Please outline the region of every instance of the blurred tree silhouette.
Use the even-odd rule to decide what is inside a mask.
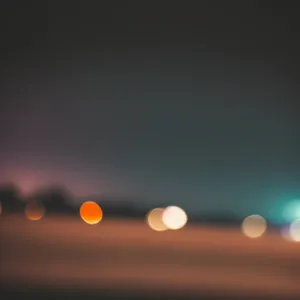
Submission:
[[[0,199],[3,213],[8,212],[21,212],[23,211],[25,206],[25,202],[21,199],[18,187],[15,185],[11,183],[0,186]]]
[[[243,220],[234,214],[223,212],[217,212],[219,213],[215,213],[202,215],[193,216],[195,217],[191,219],[193,221],[206,224],[212,224],[220,226],[239,226]]]
[[[54,213],[73,214],[77,213],[77,209],[73,206],[71,205],[72,201],[72,198],[69,192],[64,188],[60,186],[52,186],[50,187],[49,187],[37,190],[34,194],[30,196],[30,199],[33,199],[42,203],[45,208],[47,213]]]

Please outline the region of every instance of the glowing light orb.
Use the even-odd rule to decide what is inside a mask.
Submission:
[[[164,210],[163,208],[155,208],[148,213],[147,218],[147,222],[150,228],[156,231],[164,231],[168,229],[168,228],[164,223],[162,219],[163,214]]]
[[[163,222],[166,226],[169,229],[173,230],[177,230],[183,228],[186,224],[188,220],[187,214],[186,213],[182,208],[175,206],[168,206],[164,211],[162,217]]]
[[[262,236],[266,231],[267,227],[267,223],[265,219],[261,216],[257,215],[251,215],[244,219],[243,223],[242,224],[242,231],[244,234],[245,235],[250,238],[257,238]]]
[[[80,215],[83,221],[85,221],[87,224],[94,225],[98,223],[102,220],[103,216],[103,212],[100,206],[96,203],[92,201],[88,201],[84,203],[83,203],[80,208]]]
[[[296,242],[300,242],[300,219],[299,219],[295,220],[295,221],[291,223],[289,230],[289,234],[291,239],[292,240]]]
[[[285,221],[290,222],[291,222],[295,220],[300,218],[300,199],[299,201],[298,199],[291,202],[287,205],[285,207],[283,210],[283,216]]]
[[[45,213],[45,209],[43,205],[37,201],[32,200],[28,202],[25,208],[25,214],[28,219],[32,221],[37,221],[43,218]]]

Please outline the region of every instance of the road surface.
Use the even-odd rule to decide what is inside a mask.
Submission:
[[[121,293],[139,292],[144,295],[159,293],[178,295],[206,295],[237,296],[270,297],[270,299],[300,299],[300,244],[285,241],[275,234],[270,233],[261,238],[253,240],[244,237],[238,229],[213,228],[189,225],[178,231],[155,232],[149,228],[145,222],[122,220],[104,220],[96,225],[88,225],[79,218],[48,216],[39,221],[30,221],[21,216],[14,215],[1,216],[0,221],[1,254],[0,259],[0,278],[1,286],[12,287],[21,286],[52,289],[87,291],[117,290]]]

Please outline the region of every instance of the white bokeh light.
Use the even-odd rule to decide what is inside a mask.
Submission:
[[[242,231],[244,234],[245,235],[250,238],[257,238],[263,235],[265,232],[267,228],[267,223],[265,219],[262,216],[258,215],[251,215],[244,219],[244,220],[242,224]]]
[[[173,230],[177,230],[184,227],[186,225],[188,218],[186,213],[182,208],[175,206],[168,206],[164,211],[162,217],[162,219],[164,223],[169,229]]]
[[[291,223],[289,230],[289,233],[290,239],[296,242],[300,242],[300,219],[298,219]]]

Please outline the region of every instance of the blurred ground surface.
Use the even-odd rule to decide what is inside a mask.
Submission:
[[[243,236],[238,229],[201,227],[189,225],[178,231],[156,232],[148,228],[147,224],[139,221],[105,220],[95,226],[87,225],[78,218],[49,216],[40,221],[30,222],[22,216],[0,216],[0,236],[1,240],[0,271],[1,299],[15,299],[27,297],[43,297],[55,299],[75,298],[80,299],[122,299],[126,297],[138,299],[153,299],[158,297],[174,299],[250,299],[300,299],[300,244],[284,241],[281,237],[271,233],[257,240],[252,240]]]

